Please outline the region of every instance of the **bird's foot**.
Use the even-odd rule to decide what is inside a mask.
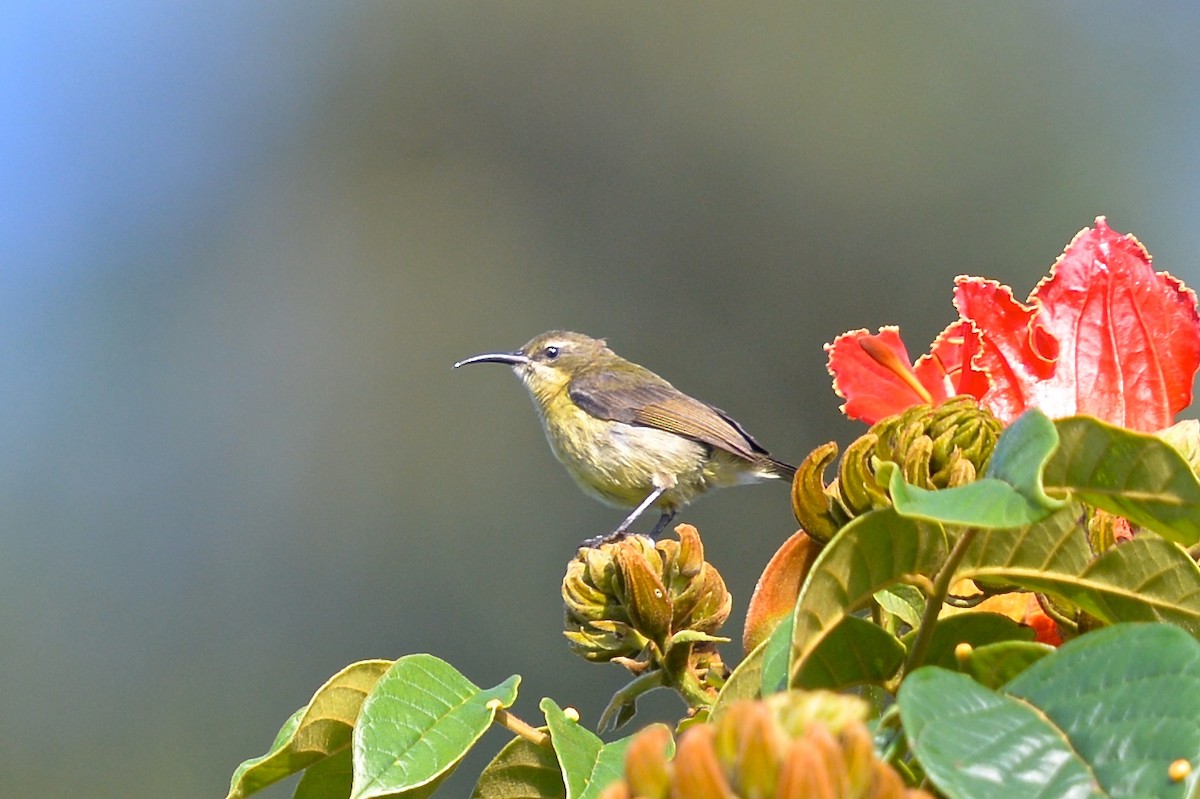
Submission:
[[[610,533],[589,538],[580,543],[580,548],[595,548],[607,543],[615,543],[631,535],[643,535],[654,541],[661,533],[675,516],[675,511],[663,513],[651,532],[641,534],[629,532],[627,528],[636,517],[632,516],[624,521],[620,526]]]
[[[595,536],[584,540],[579,544],[579,548],[596,548],[604,544],[615,543],[622,540],[632,534],[624,530],[619,529],[612,532]]]

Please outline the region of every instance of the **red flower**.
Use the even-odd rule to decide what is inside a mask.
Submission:
[[[912,363],[895,327],[885,327],[875,336],[862,329],[844,334],[826,347],[836,392],[847,400],[842,409],[847,415],[870,423],[919,403],[937,404],[956,394],[970,394],[1007,424],[1033,406],[1056,418],[1084,413],[1133,430],[1154,431],[1169,426],[1177,413],[1191,403],[1193,378],[1200,365],[1200,321],[1195,293],[1166,272],[1153,272],[1148,251],[1131,235],[1117,234],[1102,217],[1078,234],[1024,304],[1017,301],[1008,287],[977,277],[960,277],[955,280],[954,303],[961,317],[938,336],[929,353]]]

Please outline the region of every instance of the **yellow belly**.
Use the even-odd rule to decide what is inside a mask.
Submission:
[[[754,465],[729,453],[711,448],[687,438],[653,428],[596,419],[573,405],[569,408],[559,408],[552,416],[542,415],[546,436],[555,455],[585,492],[602,501],[618,507],[636,507],[658,486],[674,484],[655,504],[663,510],[675,510],[712,488],[759,481],[766,478]]]

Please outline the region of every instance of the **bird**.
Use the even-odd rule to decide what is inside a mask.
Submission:
[[[481,353],[456,362],[454,368],[480,363],[508,364],[525,385],[535,406],[554,455],[586,494],[615,507],[634,509],[611,533],[586,540],[584,546],[620,539],[646,510],[655,505],[662,515],[648,535],[655,539],[685,505],[711,489],[775,479],[793,479],[795,467],[770,455],[737,421],[720,409],[685,394],[659,375],[612,352],[605,340],[570,331],[553,330],[538,335],[516,351]]]

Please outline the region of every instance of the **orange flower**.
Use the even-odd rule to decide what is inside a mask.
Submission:
[[[953,301],[961,317],[938,336],[929,353],[912,363],[895,327],[885,327],[875,336],[862,329],[844,334],[826,347],[836,392],[847,400],[842,409],[848,416],[872,423],[919,403],[937,404],[957,394],[971,395],[1006,424],[1034,406],[1055,419],[1083,413],[1134,430],[1150,432],[1167,427],[1192,400],[1192,382],[1200,363],[1200,321],[1194,292],[1168,273],[1153,271],[1149,254],[1133,235],[1116,233],[1102,217],[1078,234],[1024,304],[1017,301],[1008,287],[979,277],[957,277]]]

